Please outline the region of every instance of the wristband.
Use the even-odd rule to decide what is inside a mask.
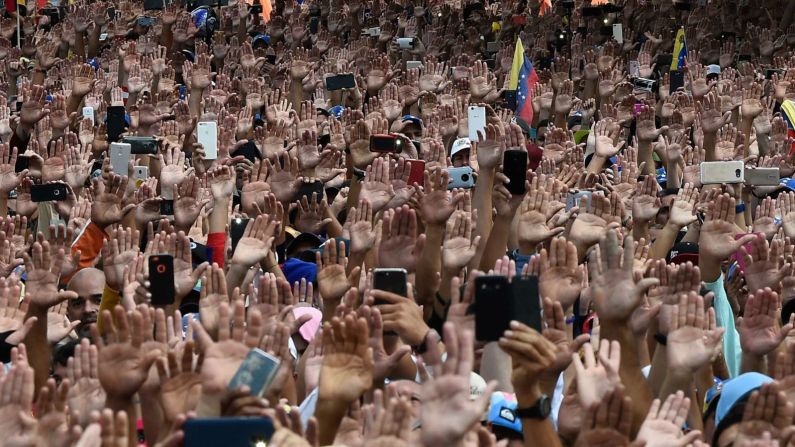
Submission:
[[[741,204],[737,204],[735,208],[736,214],[739,214],[744,212],[745,210],[745,204],[743,203],[739,203]]]
[[[659,332],[655,333],[654,338],[660,345],[665,346],[667,345],[667,336]]]

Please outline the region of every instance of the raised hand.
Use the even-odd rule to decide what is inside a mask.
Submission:
[[[595,306],[602,322],[608,321],[622,324],[627,321],[639,304],[644,293],[659,282],[654,278],[645,278],[636,283],[633,277],[633,265],[634,243],[631,236],[624,237],[624,249],[620,248],[616,231],[610,229],[599,243],[598,250],[594,250],[590,253],[588,265],[592,297]]]
[[[584,266],[578,265],[577,250],[573,243],[569,242],[563,237],[553,238],[548,249],[542,249],[539,258],[539,292],[541,297],[547,297],[560,304],[565,311],[569,310],[581,292],[584,273]]]
[[[166,357],[160,357],[156,364],[160,382],[160,390],[159,399],[165,422],[174,424],[179,417],[195,409],[199,401],[201,386],[201,380],[197,365],[194,365],[194,344],[193,340],[187,340],[182,348],[181,352],[169,350]]]
[[[649,447],[662,447],[674,445],[685,445],[700,438],[701,433],[697,430],[682,434],[682,427],[686,420],[690,407],[690,400],[681,390],[674,394],[670,394],[662,404],[660,399],[654,399],[647,416],[641,426],[636,439]]]
[[[372,387],[373,361],[372,351],[368,343],[369,330],[366,320],[349,314],[343,320],[335,316],[331,322],[325,323],[323,330],[323,360],[320,374],[318,399],[326,401],[338,402],[345,407],[355,400]]]
[[[464,212],[456,212],[447,224],[442,249],[442,261],[444,268],[457,271],[467,265],[475,256],[480,240],[480,236],[472,237],[474,222],[469,214]]]
[[[705,311],[704,298],[693,291],[688,293],[680,295],[679,304],[674,306],[670,329],[668,333],[667,355],[669,369],[676,374],[681,373],[686,376],[695,373],[698,369],[714,360],[722,349],[722,336],[725,329],[717,327],[714,308]]]
[[[387,211],[382,221],[382,234],[378,252],[378,266],[389,268],[404,268],[410,272],[414,271],[425,241],[425,235],[417,236],[417,221],[415,211],[404,205],[403,207]]]
[[[131,399],[144,383],[148,377],[150,368],[160,354],[156,349],[145,353],[141,348],[145,336],[143,316],[138,310],[132,311],[129,316],[122,306],[115,306],[112,316],[110,311],[106,310],[100,315],[106,332],[109,336],[105,342],[96,325],[92,327],[93,337],[97,344],[98,354],[98,378],[109,399],[124,401]]]
[[[778,294],[769,288],[764,288],[750,294],[746,303],[743,317],[739,318],[737,324],[737,330],[740,336],[740,342],[743,352],[757,357],[761,357],[775,350],[794,327],[792,320],[782,327],[777,323],[777,310],[782,306]]]
[[[98,351],[96,345],[91,345],[85,337],[75,348],[74,356],[69,359],[67,365],[67,377],[69,385],[67,396],[67,401],[71,411],[76,412],[79,424],[85,428],[91,421],[90,415],[95,411],[100,411],[105,407],[106,394],[99,381],[98,360]]]
[[[57,286],[66,255],[61,248],[53,254],[48,241],[34,243],[31,250],[31,255],[23,254],[27,276],[26,291],[30,298],[30,305],[43,309],[47,309],[67,299],[77,297],[75,292],[59,291]]]
[[[360,267],[355,267],[350,275],[346,275],[345,241],[340,241],[338,249],[337,242],[333,239],[324,244],[322,252],[316,252],[317,278],[317,282],[322,299],[337,303],[353,285],[353,279],[359,276]]]
[[[601,339],[598,353],[598,362],[591,343],[585,343],[584,348],[584,364],[577,353],[572,353],[572,358],[575,368],[578,397],[583,408],[589,408],[598,403],[608,394],[622,385],[619,375],[620,355],[620,342]]]
[[[360,198],[368,201],[372,207],[374,212],[378,212],[384,208],[394,195],[394,190],[390,182],[390,176],[389,161],[382,158],[376,158],[373,162],[366,170],[365,179],[362,185],[360,193]]]
[[[111,173],[101,180],[93,179],[95,192],[94,200],[91,207],[91,221],[98,226],[103,229],[112,224],[119,222],[126,213],[135,207],[135,204],[129,204],[122,206],[125,198],[128,184],[128,178]]]
[[[781,281],[792,274],[792,264],[784,261],[784,241],[780,239],[775,239],[770,243],[761,235],[756,235],[750,245],[750,250],[745,246],[740,248],[745,261],[746,267],[743,273],[749,290],[754,291],[766,288],[781,292]]]
[[[700,256],[705,256],[719,263],[726,259],[743,245],[753,240],[755,236],[751,234],[736,240],[734,235],[736,231],[734,225],[736,200],[727,194],[720,194],[711,207],[707,210],[706,219],[701,228],[699,242]],[[715,278],[707,278],[713,280]]]
[[[423,427],[421,438],[424,445],[453,445],[464,437],[470,426],[480,419],[492,393],[496,388],[496,382],[487,383],[486,389],[482,395],[472,401],[469,391],[469,379],[474,359],[474,334],[468,330],[457,331],[455,325],[449,322],[444,325],[444,338],[447,351],[446,361],[442,363],[439,353],[435,349],[430,349],[427,362],[435,371],[434,378],[424,383],[421,389],[422,406],[420,417]]]

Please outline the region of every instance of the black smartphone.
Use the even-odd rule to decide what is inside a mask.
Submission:
[[[139,26],[146,27],[150,27],[154,25],[156,20],[154,17],[144,16],[137,18],[137,23]]]
[[[780,77],[784,75],[786,71],[783,69],[766,69],[765,74],[765,79],[769,80],[773,78],[773,74],[777,73],[779,77]]]
[[[15,165],[15,172],[19,173],[26,169],[28,169],[30,164],[30,157],[21,155],[18,155]]]
[[[124,106],[112,106],[107,108],[107,130],[109,142],[118,142],[121,135],[125,130],[127,126],[125,118],[126,112]]]
[[[67,185],[64,183],[57,182],[55,183],[51,183],[39,185],[31,185],[31,200],[35,202],[61,201],[66,200],[68,193]]]
[[[582,8],[582,15],[585,17],[593,17],[600,16],[602,13],[601,9],[597,6],[586,6]]]
[[[509,327],[511,319],[511,296],[507,277],[499,275],[485,275],[475,278],[475,298],[474,307],[476,340],[486,342],[497,341]]]
[[[373,274],[373,289],[382,290],[402,296],[407,296],[407,272],[405,269],[395,268],[375,268]],[[376,300],[374,304],[376,305],[387,304],[381,300]]]
[[[174,267],[174,261],[173,256],[166,254],[158,254],[156,255],[151,255],[148,260],[150,288],[152,295],[152,304],[161,306],[174,304],[175,300]]]
[[[154,137],[132,136],[127,136],[121,139],[123,143],[127,143],[131,145],[131,154],[142,154],[157,155],[157,142]]]
[[[310,33],[313,34],[317,34],[319,25],[319,17],[311,17],[310,20],[309,25]]]
[[[541,309],[541,305],[539,293],[538,277],[533,276],[522,278],[514,278],[511,284],[512,310],[511,314],[512,319],[520,322],[534,329],[540,333],[542,330]]]
[[[317,180],[312,182],[302,182],[299,188],[299,192],[298,199],[299,201],[302,197],[306,197],[308,202],[311,204],[313,192],[315,195],[315,202],[319,203],[323,200],[324,186],[324,182]]]
[[[232,157],[241,155],[253,163],[257,160],[261,160],[262,156],[258,148],[253,140],[249,140],[241,146],[230,155],[234,156]]]
[[[353,74],[342,74],[340,75],[330,76],[326,78],[326,86],[327,90],[331,91],[343,89],[351,89],[355,87],[355,80]]]
[[[681,0],[679,1],[675,1],[674,3],[674,7],[676,10],[689,11],[692,9],[692,5],[689,0]]]
[[[508,177],[509,181],[506,186],[509,192],[513,195],[521,195],[525,193],[525,184],[528,159],[527,152],[523,150],[512,149],[504,151],[503,169],[503,173]]]
[[[680,88],[684,88],[685,81],[684,72],[677,70],[670,72],[670,85],[669,94],[673,94],[675,92]]]
[[[161,215],[166,216],[173,216],[174,214],[174,204],[173,200],[161,200],[160,213]]]
[[[238,417],[227,417],[225,418],[191,419],[185,422],[183,429],[184,433],[184,447],[201,447],[211,445],[249,446],[267,446],[274,432],[273,420],[266,418]]]
[[[250,220],[249,218],[236,218],[231,220],[230,227],[230,233],[232,252],[233,253],[237,246],[244,233],[247,226]]]
[[[395,135],[387,134],[383,134],[379,135],[370,135],[370,151],[380,153],[395,153],[397,154],[402,152],[402,140]]]

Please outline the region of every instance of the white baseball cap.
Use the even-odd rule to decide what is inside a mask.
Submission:
[[[471,148],[471,142],[469,138],[459,138],[454,141],[451,151],[450,156],[451,158],[457,153],[463,150]]]

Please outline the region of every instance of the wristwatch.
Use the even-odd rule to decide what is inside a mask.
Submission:
[[[516,412],[520,419],[537,419],[542,420],[547,418],[551,412],[551,399],[546,395],[542,394],[538,401],[533,406],[525,408],[518,408]]]

